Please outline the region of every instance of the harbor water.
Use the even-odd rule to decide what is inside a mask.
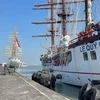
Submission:
[[[78,96],[80,88],[81,87],[78,87],[66,84],[59,82],[57,82],[55,88],[55,90],[54,91],[61,94],[62,95],[66,97],[71,100],[78,100]],[[23,67],[18,69],[17,71],[24,76],[25,76],[31,79],[31,77],[34,71],[35,72],[41,70],[42,70],[42,66],[29,66],[27,67]]]

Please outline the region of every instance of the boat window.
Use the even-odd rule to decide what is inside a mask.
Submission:
[[[70,52],[69,50],[66,54],[66,59],[67,63],[71,62],[72,58],[71,50]]]
[[[94,51],[90,51],[91,58],[92,60],[96,60],[97,59],[96,52]]]
[[[83,55],[84,60],[88,60],[88,56],[87,52],[84,52]]]

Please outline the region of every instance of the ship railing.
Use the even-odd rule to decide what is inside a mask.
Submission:
[[[75,38],[70,41],[69,40],[69,45],[74,43],[78,41],[78,37],[76,38]]]

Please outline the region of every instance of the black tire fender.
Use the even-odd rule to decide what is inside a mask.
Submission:
[[[80,89],[79,94],[78,100],[84,100],[85,93],[90,89],[91,89],[92,85],[88,83],[86,84]]]
[[[91,83],[93,85],[100,85],[100,80],[92,80]]]
[[[98,89],[94,87],[92,88],[86,92],[86,94],[84,98],[84,100],[100,100],[100,99],[96,99],[97,90]]]

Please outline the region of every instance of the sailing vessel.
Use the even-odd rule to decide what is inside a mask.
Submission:
[[[14,68],[15,69],[20,67],[21,63],[20,57],[21,53],[21,49],[17,36],[16,28],[15,27],[13,35],[9,38],[12,40],[12,46],[7,48],[9,49],[6,50],[7,55],[9,55],[8,62],[7,64],[8,68]]]
[[[100,1],[98,0],[55,0],[48,0],[50,1],[46,4],[35,5],[36,8],[34,9],[50,9],[51,11],[51,17],[49,21],[45,22],[34,22],[31,24],[50,24],[51,26],[51,34],[50,34],[52,42],[51,48],[49,48],[46,54],[41,55],[40,60],[43,66],[43,70],[47,70],[50,71],[58,78],[64,83],[80,86],[82,86],[87,83],[91,83],[92,80],[100,80],[100,68],[99,64],[100,56],[99,50],[100,52],[100,27],[99,16],[100,12],[99,11],[99,7]],[[58,45],[55,45],[54,41],[55,41],[56,32],[54,29],[54,24],[56,24],[56,23],[60,24],[61,22],[62,31],[62,35]],[[58,8],[59,9],[57,13],[56,13],[61,20],[58,20],[54,19],[54,10]],[[48,6],[51,8],[41,8],[41,6]],[[71,35],[73,32],[73,38]]]

